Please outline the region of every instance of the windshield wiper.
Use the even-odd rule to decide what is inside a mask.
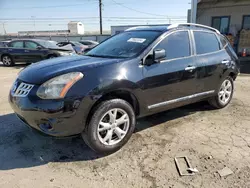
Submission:
[[[95,57],[108,58],[124,58],[126,57],[113,56],[103,55],[89,54],[85,54],[85,56]]]
[[[107,58],[107,56],[100,55],[90,54],[85,54],[85,56],[96,57],[100,57]]]

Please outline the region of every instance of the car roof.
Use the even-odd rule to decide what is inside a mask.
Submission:
[[[183,29],[183,28],[191,30],[200,31],[200,30],[214,32],[218,34],[220,34],[220,32],[216,29],[208,26],[197,24],[189,23],[186,23],[182,24],[173,24],[159,25],[141,26],[132,27],[126,30],[127,31],[153,31],[166,32],[170,30],[174,30]]]

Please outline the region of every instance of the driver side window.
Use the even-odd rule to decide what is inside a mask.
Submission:
[[[38,45],[36,43],[28,41],[25,41],[25,48],[32,49],[37,49]]]
[[[169,60],[179,58],[188,57],[191,55],[190,44],[189,36],[188,31],[177,31],[179,32],[175,32],[169,35],[158,44],[155,48],[155,50],[160,49],[164,49],[166,52],[166,60]]]

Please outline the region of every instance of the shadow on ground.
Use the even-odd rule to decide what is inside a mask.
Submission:
[[[16,64],[10,68],[19,69],[21,69],[26,67],[27,66],[31,64],[23,63],[18,63],[20,64]],[[0,62],[0,67],[4,67],[5,69],[5,66],[1,63]]]
[[[0,129],[1,127],[0,136],[0,170],[6,170],[20,168],[26,168],[31,167],[38,166],[52,162],[84,161],[91,160],[104,157],[103,155],[98,155],[91,150],[87,146],[80,137],[64,139],[57,139],[43,136],[33,131],[18,120],[14,113],[0,116]],[[138,120],[137,124],[136,131],[137,132],[150,128],[164,122],[190,115],[198,111],[211,110],[207,103],[199,103],[191,105],[169,111],[161,113]]]

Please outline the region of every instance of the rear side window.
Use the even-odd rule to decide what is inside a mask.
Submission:
[[[15,42],[11,42],[9,45],[9,47],[18,48],[23,48],[23,41],[17,41]]]
[[[171,34],[164,39],[164,40],[159,43],[155,49],[165,49],[166,53],[166,58],[167,60],[172,59],[186,57],[190,56],[190,46],[189,35],[187,31],[180,31]]]
[[[194,35],[196,47],[196,53],[199,54],[204,54],[219,51],[220,49],[220,45],[218,40],[215,34],[206,32],[194,31]]]

